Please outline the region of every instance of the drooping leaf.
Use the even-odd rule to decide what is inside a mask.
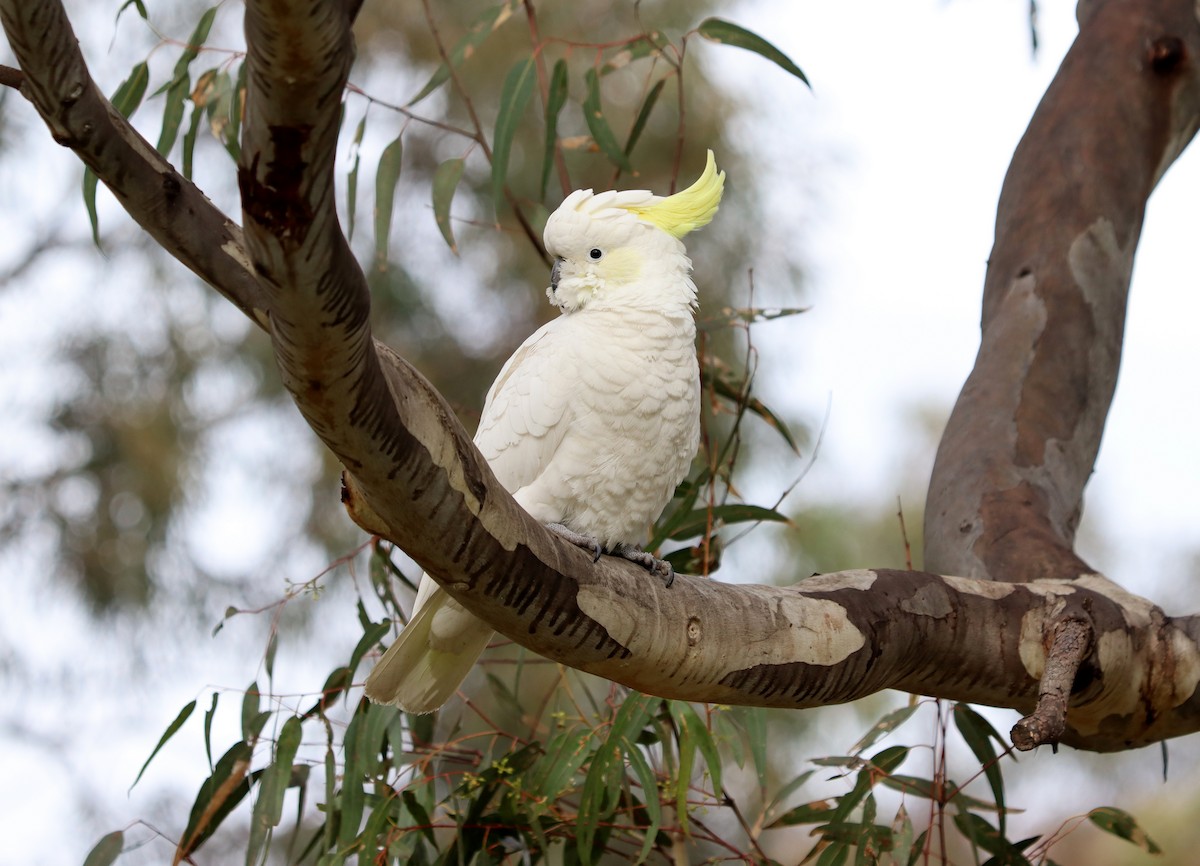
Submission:
[[[257,682],[253,681],[245,690],[241,710],[241,719],[243,739],[247,742],[251,742],[256,738],[251,736],[254,722],[260,711],[261,695]]]
[[[156,149],[165,156],[174,145],[182,119],[184,102],[190,91],[190,64],[195,60],[208,37],[217,10],[215,6],[204,12],[176,62],[171,79],[156,91],[155,95],[166,92],[166,103],[164,107],[162,128]]]
[[[483,13],[469,26],[467,34],[460,39],[448,53],[451,66],[444,63],[437,68],[429,80],[416,95],[407,103],[407,107],[411,107],[425,98],[449,79],[451,67],[456,67],[471,56],[482,43],[511,17],[514,11],[522,5],[523,0],[510,0],[490,8]]]
[[[988,721],[966,704],[956,703],[953,710],[954,722],[960,733],[976,758],[980,763],[995,799],[999,814],[999,833],[1002,837],[1007,835],[1003,777],[992,742],[993,737],[1005,745]]]
[[[119,9],[114,20],[118,21],[125,10],[131,6],[135,7],[138,13],[144,20],[148,20],[148,13],[143,0],[126,0]]]
[[[624,171],[632,171],[632,166],[624,150],[620,145],[603,113],[600,89],[600,78],[594,69],[589,69],[585,75],[587,87],[587,94],[583,103],[583,111],[586,123],[596,144],[612,163]]]
[[[645,757],[639,749],[631,744],[623,751],[643,789],[643,801],[650,821],[640,830],[644,835],[642,847],[635,862],[642,863],[647,859],[657,840],[658,833],[662,820],[662,812],[657,783],[657,778]]]
[[[123,831],[115,831],[105,835],[92,847],[85,859],[83,866],[109,866],[116,861],[122,852],[124,843]]]
[[[723,505],[695,509],[690,511],[679,510],[675,512],[656,534],[676,541],[703,535],[707,532],[710,525],[714,528],[724,525],[749,522],[790,522],[786,516],[770,508],[740,503],[731,503]]]
[[[828,820],[834,813],[836,809],[835,801],[824,799],[803,804],[788,810],[766,825],[765,829],[770,829],[778,827],[820,823]]]
[[[898,727],[910,718],[919,705],[913,704],[898,709],[887,714],[876,723],[850,750],[854,754],[858,754]]]
[[[389,238],[394,206],[395,192],[400,178],[403,147],[401,137],[397,137],[383,149],[376,173],[374,222],[376,267],[381,267],[386,264],[388,257]]]
[[[344,740],[344,760],[340,801],[341,818],[338,835],[338,848],[348,849],[358,834],[364,806],[364,793],[362,784],[363,768],[363,751],[359,739],[364,724],[365,714],[360,711],[355,714],[346,730]]]
[[[385,620],[381,622],[373,624],[366,629],[351,654],[348,666],[351,671],[356,670],[363,657],[388,633],[392,624],[390,620]]]
[[[82,193],[91,228],[94,245],[100,249],[100,240],[98,230],[98,215],[96,201],[96,197],[98,185],[98,177],[89,166],[85,170],[82,185]]]
[[[1132,815],[1115,807],[1100,807],[1090,811],[1087,816],[1092,822],[1102,830],[1126,840],[1151,854],[1161,853],[1161,849],[1140,826]]]
[[[539,198],[544,198],[555,157],[557,138],[557,128],[558,118],[568,96],[568,73],[566,61],[559,59],[554,65],[550,81],[544,115],[543,161],[541,170]]]
[[[202,785],[193,805],[187,826],[181,837],[173,862],[174,866],[195,851],[220,825],[249,791],[249,783],[246,777],[253,748],[240,740],[218,760],[211,775]]]
[[[128,790],[132,791],[153,759],[170,738],[174,735],[190,716],[196,706],[196,699],[185,705],[163,733],[153,750],[140,769],[134,781]]]
[[[625,144],[624,152],[628,158],[631,154],[642,134],[665,84],[665,79],[657,82],[651,89],[643,101]]]
[[[209,709],[206,711],[204,721],[204,735],[206,754],[211,773],[214,767],[212,755],[211,736],[212,724],[218,702],[218,693],[214,691]]]
[[[259,797],[264,804],[263,817],[270,826],[278,826],[281,820],[284,793],[292,777],[293,765],[301,740],[302,732],[302,723],[298,717],[291,716],[284,723],[276,742],[274,759],[271,765],[267,767],[262,778]]]
[[[757,416],[775,430],[785,441],[795,454],[800,454],[800,448],[788,427],[773,411],[759,400],[749,394],[746,386],[727,364],[711,356],[707,356],[701,368],[702,385],[706,389],[710,389],[717,396],[738,406],[744,405],[746,410]]]
[[[145,94],[149,80],[149,71],[147,62],[141,62],[134,66],[129,76],[117,88],[110,100],[113,106],[125,117],[129,117],[140,105]]]
[[[754,52],[773,62],[789,73],[797,77],[807,85],[811,86],[807,78],[800,68],[785,54],[765,39],[754,33],[728,21],[714,17],[705,20],[698,28],[699,34],[710,41],[733,46]]]
[[[441,163],[435,171],[432,181],[432,203],[436,223],[445,241],[453,252],[458,252],[450,217],[450,208],[455,192],[464,172],[465,163],[462,158],[452,158]]]
[[[535,63],[532,56],[515,64],[508,73],[502,86],[493,136],[492,153],[492,192],[494,208],[498,214],[507,179],[508,167],[513,139],[532,95],[535,78]]]

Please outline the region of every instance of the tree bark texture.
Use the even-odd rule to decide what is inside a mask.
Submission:
[[[1147,195],[1196,128],[1200,102],[1196,63],[1200,34],[1191,3],[1120,0],[1088,4],[1080,35],[1018,149],[1000,202],[996,244],[986,284],[981,352],[939,449],[927,520],[930,572],[871,570],[837,572],[782,587],[729,584],[682,575],[668,590],[636,566],[607,556],[598,562],[530,519],[501,488],[444,401],[414,368],[370,336],[368,288],[336,220],[333,171],[341,98],[354,55],[350,27],[357,5],[329,0],[248,0],[246,14],[248,89],[239,175],[245,235],[175,171],[115,112],[91,82],[59,0],[0,0],[0,16],[26,79],[22,86],[59,141],[76,152],[162,245],[270,332],[283,378],[305,418],[347,469],[344,500],[358,524],[399,544],[462,604],[516,642],[553,659],[651,693],[679,699],[800,708],[849,701],[887,687],[1033,712],[1033,726],[1082,749],[1116,750],[1200,730],[1200,628],[1193,617],[1168,618],[1155,606],[1095,574],[1071,551],[1082,488],[1093,463],[1115,380],[1129,273]],[[1079,631],[1083,645],[1057,637]]]

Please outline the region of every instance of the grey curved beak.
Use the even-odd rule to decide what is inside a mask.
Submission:
[[[560,266],[563,260],[556,258],[552,267],[550,277],[550,288],[552,292],[556,291],[558,286],[560,275]]]

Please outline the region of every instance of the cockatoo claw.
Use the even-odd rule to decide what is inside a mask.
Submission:
[[[546,527],[570,542],[592,553],[593,557],[593,563],[597,562],[604,551],[597,538],[573,531],[561,523],[546,524]]]
[[[668,561],[658,559],[651,554],[633,545],[618,544],[612,552],[644,567],[652,574],[656,575],[663,580],[666,588],[670,588],[674,582],[675,574],[672,566]]]

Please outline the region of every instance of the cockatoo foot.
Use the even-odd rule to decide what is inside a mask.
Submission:
[[[670,588],[674,582],[675,574],[672,566],[668,561],[659,559],[635,546],[627,544],[617,544],[612,553],[644,567],[652,574],[656,575],[663,580],[666,588]]]
[[[554,532],[573,544],[590,552],[593,557],[593,562],[597,562],[602,554],[603,549],[598,539],[594,537],[575,532],[561,523],[546,524],[546,528]]]

